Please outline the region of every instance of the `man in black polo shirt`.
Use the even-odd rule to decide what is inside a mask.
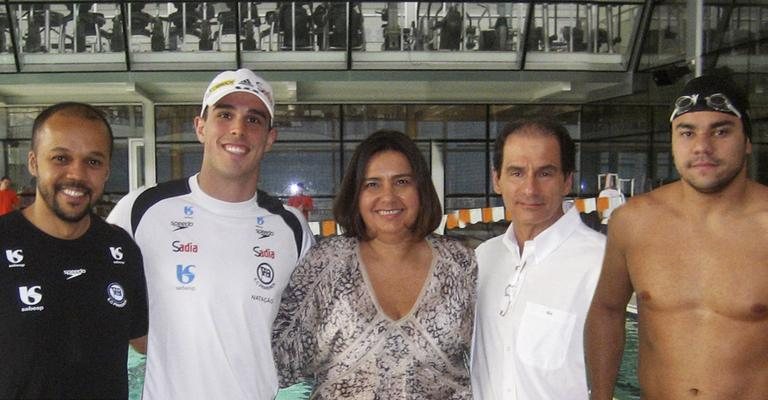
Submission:
[[[34,121],[28,169],[37,180],[35,203],[25,209],[0,217],[0,383],[0,398],[128,398],[127,353],[129,340],[144,337],[147,331],[146,288],[140,251],[125,231],[104,222],[90,210],[101,195],[108,177],[113,142],[111,129],[101,113],[90,105],[78,103],[60,103],[43,111]]]

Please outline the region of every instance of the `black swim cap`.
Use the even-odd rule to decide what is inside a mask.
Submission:
[[[673,106],[673,110],[670,117],[670,122],[682,114],[699,111],[717,111],[735,115],[742,120],[746,136],[751,139],[751,122],[749,114],[749,101],[744,91],[740,89],[730,77],[721,75],[705,75],[690,80],[681,91]]]

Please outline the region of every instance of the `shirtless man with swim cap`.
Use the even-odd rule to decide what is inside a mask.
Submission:
[[[747,178],[747,159],[752,150],[751,129],[747,98],[730,80],[722,77],[704,76],[691,80],[677,99],[670,118],[674,161],[681,179],[644,195],[635,197],[613,213],[608,230],[608,242],[602,272],[586,323],[586,359],[592,399],[610,400],[612,396],[624,342],[625,306],[633,291],[637,293],[639,317],[639,379],[643,399],[714,399],[765,400],[768,390],[768,272],[768,188]]]

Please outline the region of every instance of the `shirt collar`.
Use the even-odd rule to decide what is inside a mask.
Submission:
[[[229,202],[215,198],[206,193],[199,185],[198,179],[199,173],[192,176],[188,180],[192,196],[205,205],[208,210],[222,215],[235,216],[241,217],[245,215],[252,215],[245,213],[250,213],[259,208],[257,201],[257,193],[255,193],[251,199],[241,202]]]
[[[526,257],[525,259],[534,263],[539,263],[560,246],[575,230],[581,220],[577,208],[569,204],[565,214],[549,227],[530,240],[526,241],[524,248],[524,254],[519,254],[519,247],[514,232],[514,223],[510,224],[502,239],[502,241],[506,247],[520,258]]]

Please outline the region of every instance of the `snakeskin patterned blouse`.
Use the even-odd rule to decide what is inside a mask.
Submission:
[[[296,269],[284,293],[273,331],[272,342],[281,388],[301,382],[310,382],[314,387],[311,399],[471,399],[470,379],[468,369],[476,289],[477,266],[473,251],[454,239],[431,235],[426,238],[433,252],[431,267],[423,288],[410,312],[396,321],[387,316],[378,305],[361,259],[357,239],[339,236],[320,241],[307,255]]]

